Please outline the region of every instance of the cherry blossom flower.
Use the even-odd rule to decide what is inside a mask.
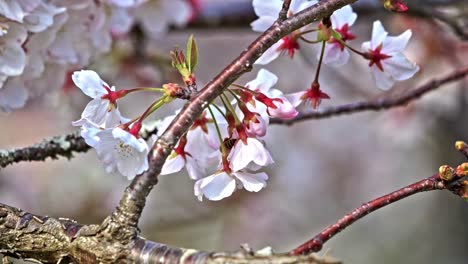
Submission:
[[[118,127],[111,129],[105,129],[95,134],[95,140],[98,139],[98,140],[94,147],[97,153],[99,158],[104,164],[106,172],[111,173],[119,173],[131,180],[137,175],[142,173],[148,169],[148,155],[149,149],[148,145],[144,139],[138,138],[134,135]]]
[[[278,79],[276,75],[265,69],[260,69],[255,79],[247,83],[246,87],[255,92],[255,96],[252,95],[253,98],[246,98],[250,110],[259,114],[268,122],[268,116],[287,120],[295,117],[299,113],[287,98],[280,90],[272,88],[277,83]]]
[[[373,28],[371,41],[365,42],[362,44],[362,48],[365,58],[369,60],[369,65],[378,88],[385,90],[390,89],[396,81],[401,81],[411,78],[420,69],[417,65],[407,59],[403,53],[402,53],[406,46],[412,34],[411,30],[407,30],[398,36],[387,36],[388,34],[383,27],[380,21],[375,21],[373,24]]]
[[[284,2],[280,0],[265,1],[263,0],[254,0],[253,3],[254,11],[259,18],[253,22],[251,24],[253,31],[262,32],[269,28],[276,20]],[[297,50],[300,48],[299,44],[297,40],[299,35],[297,34],[301,31],[296,31],[284,37],[265,51],[259,59],[254,63],[263,65],[267,64],[279,57],[281,54],[286,53],[292,58]],[[288,11],[288,17],[307,8],[317,3],[315,0],[310,1],[304,0],[293,0]]]
[[[201,202],[204,196],[210,200],[217,201],[229,197],[236,190],[236,186],[239,188],[244,188],[248,191],[253,192],[257,192],[266,187],[266,181],[268,180],[268,176],[265,172],[255,173],[240,171],[230,173],[223,171],[219,171],[214,174],[197,181],[194,186],[194,193]]]
[[[347,5],[335,11],[331,16],[332,28],[340,34],[343,42],[354,39],[356,37],[350,32],[349,28],[353,25],[357,18],[357,14],[353,11],[350,5]],[[347,63],[350,55],[349,52],[342,43],[334,38],[332,36],[325,46],[324,56],[323,59],[323,63],[335,66],[339,66]],[[319,58],[321,54],[317,54],[317,58]]]
[[[80,120],[73,122],[73,125],[78,126],[82,125],[84,120],[88,120],[99,125],[104,125],[109,128],[109,123],[115,123],[121,120],[121,116],[120,113],[116,107],[116,100],[125,94],[125,90],[116,92],[114,86],[109,88],[109,85],[101,79],[97,73],[91,70],[81,70],[73,73],[72,78],[76,86],[82,90],[87,95],[94,99],[88,103],[83,112]]]

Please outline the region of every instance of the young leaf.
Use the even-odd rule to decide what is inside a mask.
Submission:
[[[187,47],[186,51],[187,55],[187,67],[192,74],[198,62],[198,50],[196,42],[193,36],[194,35],[191,35],[187,43]]]

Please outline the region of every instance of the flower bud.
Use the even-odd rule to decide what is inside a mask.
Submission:
[[[439,167],[439,172],[440,178],[444,180],[445,181],[451,181],[454,177],[454,169],[451,167],[447,165],[443,165]]]
[[[457,167],[455,171],[457,175],[464,176],[468,176],[468,163],[463,163]]]

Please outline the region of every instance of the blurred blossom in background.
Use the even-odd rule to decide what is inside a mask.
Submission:
[[[441,164],[455,165],[463,161],[453,147],[455,140],[468,140],[466,80],[445,86],[405,106],[381,112],[368,112],[298,123],[292,126],[272,125],[264,141],[276,162],[268,168],[269,181],[266,189],[258,193],[239,191],[219,202],[199,201],[193,194],[193,183],[184,172],[163,176],[150,196],[141,224],[142,234],[147,238],[172,245],[210,250],[237,250],[242,242],[258,249],[270,245],[278,252],[290,250],[362,203],[433,174]],[[0,70],[0,107],[9,112],[0,112],[0,148],[5,149],[30,145],[43,138],[75,131],[70,122],[77,119],[88,100],[71,82],[69,73],[87,67],[99,72],[103,79],[121,88],[149,86],[158,87],[167,82],[179,82],[179,75],[171,68],[168,53],[175,45],[183,46],[191,33],[197,38],[200,56],[197,77],[199,87],[206,83],[258,36],[248,25],[256,18],[249,0],[137,1],[39,1],[37,6],[26,8],[22,1],[11,4],[0,3],[0,27],[10,29],[12,40],[0,42],[14,57],[3,58]],[[323,251],[348,263],[468,263],[467,203],[447,192],[430,192],[416,195],[373,213],[348,228],[325,245]],[[393,36],[411,28],[414,34],[405,54],[422,68],[414,77],[385,92],[378,90],[368,71],[368,62],[352,54],[347,65],[335,69],[324,64],[321,75],[321,86],[332,99],[323,101],[319,108],[398,95],[467,63],[467,44],[460,41],[448,29],[428,20],[389,13],[377,5],[379,1],[360,1],[353,7],[360,17],[352,27],[357,38],[349,42],[354,48],[370,39],[372,22],[379,18]],[[125,178],[106,174],[94,151],[66,160],[17,164],[0,170],[0,202],[42,215],[72,218],[81,223],[98,223],[113,210],[128,182]],[[265,67],[280,78],[275,88],[290,93],[309,87],[317,64],[317,47],[304,45],[293,61],[287,56],[282,56]],[[130,117],[140,113],[151,101],[147,94],[141,92],[119,102],[120,109]],[[156,120],[171,114],[182,105],[181,101],[166,106],[151,117]],[[255,68],[235,83],[245,83],[255,78],[259,67]],[[8,41],[20,41],[23,48],[18,50]],[[9,95],[22,100],[11,101]]]

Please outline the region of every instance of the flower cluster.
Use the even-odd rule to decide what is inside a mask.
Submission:
[[[278,79],[274,74],[262,68],[255,79],[249,82],[245,86],[235,85],[219,98],[223,106],[210,105],[200,118],[199,117],[189,131],[184,135],[166,161],[162,169],[162,175],[178,172],[185,167],[190,177],[195,180],[194,193],[201,201],[203,196],[210,200],[220,200],[229,196],[237,189],[243,188],[251,192],[257,192],[265,187],[268,176],[265,172],[258,172],[262,168],[274,162],[272,158],[262,141],[262,137],[266,135],[270,117],[285,119],[293,119],[298,113],[283,93],[279,90],[273,88]],[[165,117],[158,125],[158,131],[164,131],[175,116]],[[210,175],[206,177],[210,169],[216,171]]]
[[[169,25],[181,26],[186,24],[190,17],[192,11],[190,5],[185,0],[162,0],[158,1],[140,0],[113,0],[101,1],[85,0],[81,1],[45,0],[19,0],[15,1],[0,1],[0,109],[7,111],[23,107],[29,97],[42,94],[50,89],[51,83],[55,87],[61,87],[68,71],[87,66],[99,56],[109,51],[113,40],[127,34],[133,24],[139,22],[150,36],[156,37],[165,32]]]
[[[385,90],[390,89],[396,81],[402,81],[411,78],[419,70],[418,66],[408,60],[403,53],[411,36],[412,31],[408,30],[398,36],[388,36],[380,21],[374,21],[371,41],[364,42],[360,51],[351,47],[348,42],[356,38],[351,29],[357,18],[356,14],[349,5],[334,12],[329,19],[325,19],[315,28],[308,26],[295,31],[284,37],[265,52],[255,63],[260,64],[268,64],[277,58],[282,54],[286,53],[292,58],[295,52],[300,49],[300,41],[309,44],[322,44],[317,58],[319,62],[315,76],[310,88],[290,95],[291,101],[295,107],[304,102],[310,102],[313,108],[317,108],[322,99],[330,99],[328,95],[321,90],[318,78],[321,63],[333,66],[341,66],[347,63],[351,52],[355,53],[368,61],[369,67],[378,88]],[[253,30],[262,32],[272,25],[282,7],[282,1],[269,1],[253,0],[253,7],[259,18],[251,24]],[[289,16],[317,3],[317,1],[297,0],[292,2],[288,12]],[[317,39],[311,40],[305,37],[314,32]],[[387,1],[387,5],[398,5],[401,1]],[[400,11],[405,11],[405,8],[396,8]]]

